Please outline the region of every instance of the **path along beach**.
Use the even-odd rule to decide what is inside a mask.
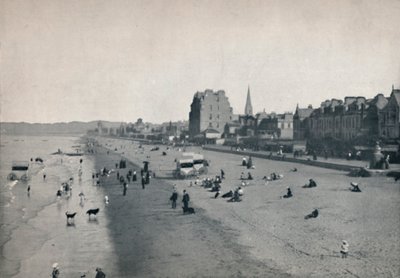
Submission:
[[[99,144],[94,155],[84,156],[82,180],[78,183],[77,173],[78,160],[71,161],[75,185],[70,198],[50,203],[23,226],[16,229],[12,238],[2,245],[2,257],[21,261],[18,271],[10,271],[3,277],[46,277],[50,275],[52,262],[58,261],[62,277],[79,277],[84,274],[94,278],[96,267],[101,267],[108,277],[400,277],[400,194],[399,185],[389,178],[379,177],[357,179],[349,177],[343,172],[292,163],[253,158],[255,169],[248,170],[241,166],[241,156],[207,151],[197,147],[190,147],[185,151],[202,152],[210,162],[208,178],[220,174],[220,169],[224,170],[226,178],[222,183],[222,193],[240,186],[239,174],[251,172],[254,178],[244,189],[243,202],[229,204],[226,199],[212,198],[214,194],[197,185],[190,186],[190,180],[173,180],[171,173],[175,166],[174,160],[180,156],[182,151],[161,146],[159,151],[149,151],[153,146],[139,148],[139,144],[128,140],[97,138]],[[116,177],[116,170],[123,176],[130,169],[137,170],[139,180],[128,185],[127,195],[123,197],[123,188]],[[143,191],[140,184],[140,168],[145,160],[150,162],[150,169],[157,173]],[[191,199],[190,206],[195,208],[197,214],[183,215],[180,208],[183,188],[188,191]],[[104,167],[115,170],[111,174],[100,178],[100,186],[96,186],[91,174]],[[174,183],[179,193],[177,210],[173,210],[169,201]],[[78,212],[74,227],[66,226],[65,210]],[[350,243],[348,259],[342,259],[339,252],[342,239]],[[20,259],[22,242],[28,246],[32,245],[40,237],[40,244],[31,248],[32,252]],[[283,179],[266,183],[262,177],[273,172],[284,174]],[[90,208],[101,208],[96,221],[89,221],[85,211]],[[347,190],[351,181],[359,182],[363,193],[353,193]],[[129,160],[127,169],[115,169],[115,163],[119,162],[121,156]],[[303,218],[316,208],[320,210],[319,218],[307,220]],[[312,177],[319,185],[315,188],[301,188]],[[281,199],[289,185],[295,197],[288,199]],[[84,191],[87,199],[83,207],[79,205],[79,191]],[[26,240],[26,235],[33,227],[36,233]],[[54,189],[59,188],[59,179],[54,181]],[[106,194],[109,198],[108,206],[104,201]],[[289,171],[296,166],[297,172]]]

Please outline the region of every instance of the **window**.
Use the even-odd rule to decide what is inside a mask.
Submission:
[[[217,118],[217,119],[221,118],[219,117],[220,115],[218,113]]]
[[[209,127],[212,127],[212,122],[209,122]]]
[[[212,120],[212,114],[210,114],[209,119]]]
[[[212,111],[212,105],[210,105],[210,111]]]

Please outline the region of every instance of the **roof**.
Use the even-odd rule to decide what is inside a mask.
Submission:
[[[380,110],[384,108],[387,104],[388,103],[388,99],[383,96],[383,94],[378,94],[378,95],[373,98],[373,99],[368,101],[369,106],[370,105],[374,105]]]
[[[203,133],[201,134],[210,133],[218,133],[219,135],[220,132],[214,129],[210,128],[207,129],[200,133]]]
[[[310,108],[299,108],[296,110],[296,114],[297,114],[299,118],[306,118],[310,116],[314,109]]]
[[[393,90],[392,93],[392,94],[399,105],[400,105],[400,89],[395,89],[397,90]]]

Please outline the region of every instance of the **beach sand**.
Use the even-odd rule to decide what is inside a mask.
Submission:
[[[191,180],[177,180],[172,178],[172,171],[175,167],[174,160],[182,155],[182,150],[161,148],[157,151],[149,151],[154,146],[146,145],[140,148],[138,143],[127,140],[99,137],[95,155],[83,156],[83,173],[81,181],[78,176],[79,157],[70,160],[74,183],[71,197],[45,203],[39,212],[13,231],[13,237],[4,244],[2,257],[19,262],[17,275],[10,275],[15,271],[11,269],[1,277],[50,277],[52,263],[59,262],[62,277],[94,277],[96,267],[101,267],[108,277],[400,277],[400,218],[399,185],[389,178],[384,177],[362,178],[351,178],[343,172],[292,163],[253,158],[255,169],[248,170],[241,166],[242,156],[202,150],[198,147],[189,147],[186,151],[201,152],[210,162],[208,177],[213,177],[224,170],[227,178],[221,183],[223,193],[240,186],[239,174],[251,172],[254,178],[244,189],[243,202],[231,203],[222,198],[214,199],[214,194],[197,185],[189,186]],[[138,181],[129,184],[126,196],[123,196],[123,188],[116,176],[117,171],[124,176],[130,168],[138,172]],[[145,160],[150,162],[150,169],[157,174],[143,190],[140,183],[140,168]],[[196,210],[196,214],[182,215],[181,204],[183,188],[189,192],[191,199],[190,206]],[[96,186],[91,174],[103,168],[113,169],[109,176],[100,177],[100,186]],[[56,190],[59,186],[58,182],[69,177],[59,177],[55,173],[49,173],[48,188]],[[342,259],[339,252],[342,239],[350,243],[348,259]],[[267,183],[261,178],[273,172],[284,174],[284,179]],[[169,199],[175,184],[179,194],[177,209],[172,209]],[[73,226],[66,225],[65,211],[78,212]],[[90,208],[101,208],[95,220],[89,221],[85,211]],[[353,193],[348,190],[351,181],[359,182],[363,193]],[[319,218],[306,220],[304,216],[316,208],[320,210]],[[308,189],[302,188],[309,178],[316,179],[317,188]],[[115,165],[122,157],[128,160],[127,169],[116,169]],[[295,197],[288,199],[281,199],[289,185]],[[79,205],[79,191],[84,191],[87,199],[83,207]],[[38,188],[30,198],[29,202],[37,201]],[[106,194],[109,198],[109,204],[104,203]],[[295,166],[299,172],[290,172]]]
[[[223,248],[231,251],[236,249],[239,257],[247,258],[256,263],[241,269],[239,276],[271,276],[269,268],[295,276],[306,277],[400,277],[400,217],[399,186],[390,178],[383,177],[361,178],[351,178],[344,172],[297,164],[252,158],[256,168],[248,170],[241,166],[241,157],[233,154],[224,154],[203,150],[197,147],[188,148],[187,151],[202,152],[210,162],[208,177],[219,174],[221,168],[226,172],[226,178],[222,184],[222,191],[226,192],[240,185],[239,177],[241,172],[251,172],[255,178],[245,189],[245,195],[241,203],[228,203],[223,199],[212,199],[214,194],[199,186],[189,187],[190,180],[175,180],[171,178],[171,172],[175,165],[173,160],[182,154],[176,149],[167,151],[167,156],[162,156],[161,152],[166,150],[164,145],[159,151],[151,152],[152,145],[138,149],[138,144],[125,140],[115,140],[102,138],[100,142],[119,154],[140,165],[143,160],[150,161],[150,169],[156,172],[157,177],[147,189],[150,193],[154,186],[162,186],[165,191],[164,204],[160,203],[159,211],[150,213],[154,218],[165,220],[168,216],[175,225],[175,233],[188,236],[180,230],[184,225],[188,230],[195,226],[200,226],[206,239],[216,235],[208,234],[213,230],[217,230],[221,237],[228,237]],[[182,216],[169,209],[168,200],[172,184],[176,184],[179,192],[186,188],[191,196],[191,205],[199,212],[195,215]],[[201,262],[197,257],[203,254],[202,248],[191,259],[210,271],[204,276],[230,276],[230,274]],[[350,243],[349,258],[341,259],[339,252],[342,239]],[[273,172],[281,173],[285,176],[282,180],[265,183],[261,178]],[[351,181],[359,182],[363,193],[353,193],[348,190]],[[315,179],[318,184],[317,188],[308,189],[302,188],[309,178]],[[305,220],[304,216],[310,213],[315,208],[319,209],[320,214],[318,218]],[[289,185],[295,196],[290,199],[281,199]],[[222,266],[233,261],[223,257],[216,257]],[[182,276],[197,276],[201,272],[189,272]],[[259,262],[263,270],[253,269]],[[180,242],[190,242],[188,238],[181,238]],[[290,172],[295,166],[299,172]],[[171,261],[168,267],[177,267]],[[153,182],[161,179],[161,184]]]
[[[162,179],[151,179],[150,184],[143,190],[140,181],[140,167],[129,162],[126,169],[115,169],[122,175],[126,175],[129,169],[137,170],[138,174],[138,181],[129,184],[126,196],[123,196],[123,188],[116,178],[116,172],[112,173],[109,178],[103,181],[101,186],[109,198],[109,205],[104,209],[109,221],[107,228],[113,240],[115,255],[118,260],[118,268],[113,272],[107,265],[102,268],[113,277],[241,277],[245,276],[258,277],[268,275],[276,277],[288,277],[288,275],[282,274],[268,266],[266,262],[256,260],[251,257],[248,248],[238,244],[238,235],[236,231],[225,229],[220,222],[206,216],[200,207],[195,215],[183,215],[179,201],[176,209],[172,209],[169,200],[172,190],[171,184],[167,183]],[[98,167],[115,168],[115,163],[119,163],[120,155],[112,152],[108,155],[104,149],[97,147],[96,162]]]

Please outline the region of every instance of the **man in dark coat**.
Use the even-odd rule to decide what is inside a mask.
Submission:
[[[182,200],[184,207],[185,212],[188,208],[188,204],[190,200],[190,196],[189,195],[186,191],[185,189],[183,192],[183,198]]]
[[[171,202],[172,200],[172,208],[175,209],[176,207],[176,203],[178,196],[178,194],[175,189],[174,190],[171,197],[170,198]]]
[[[95,278],[106,278],[106,277],[105,273],[100,269],[102,268],[96,268],[96,274]]]

